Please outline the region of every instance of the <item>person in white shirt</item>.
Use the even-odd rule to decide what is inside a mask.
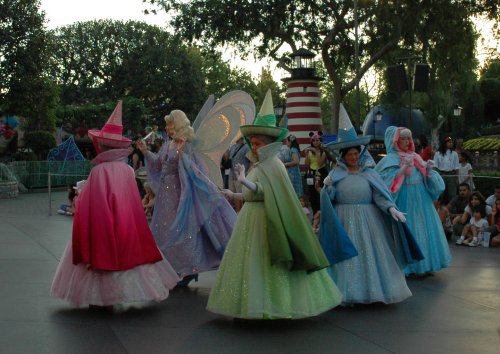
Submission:
[[[473,179],[473,169],[470,163],[470,159],[468,153],[464,151],[462,151],[459,155],[459,163],[458,182],[459,184],[463,183],[467,183],[469,186],[471,191],[475,190],[475,187]]]
[[[478,235],[490,226],[485,217],[486,215],[485,205],[479,205],[472,208],[472,217],[469,223],[465,226],[461,236],[456,242],[457,246],[463,244],[471,247],[475,247],[479,245]]]
[[[450,198],[454,197],[457,193],[459,165],[459,161],[458,154],[453,149],[453,142],[452,138],[448,136],[444,138],[441,142],[439,149],[434,156],[435,167],[442,177],[445,182],[446,186],[446,192]]]
[[[490,195],[486,200],[486,204],[492,207],[495,205],[496,200],[500,200],[500,185],[499,185],[495,187],[495,189],[494,194]]]

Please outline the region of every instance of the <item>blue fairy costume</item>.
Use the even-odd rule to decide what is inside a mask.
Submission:
[[[329,173],[330,184],[324,186],[321,192],[320,242],[330,262],[329,273],[343,295],[343,304],[368,303],[378,302],[393,303],[402,301],[411,295],[402,270],[405,264],[421,258],[418,248],[411,235],[406,234],[402,223],[394,221],[389,214],[389,208],[396,207],[388,190],[380,176],[371,168],[373,161],[366,150],[362,150],[358,163],[359,167],[358,171],[350,172],[341,156],[337,167]],[[367,144],[372,137],[358,138],[347,116],[341,117],[337,142],[327,145],[333,151],[351,147],[360,147]]]
[[[420,274],[437,271],[450,265],[452,258],[440,219],[433,202],[444,191],[445,185],[439,173],[431,169],[427,169],[425,164],[414,151],[414,144],[410,134],[409,148],[407,152],[402,152],[398,145],[399,134],[405,128],[390,126],[385,133],[385,141],[387,156],[380,161],[375,168],[380,174],[391,191],[396,204],[401,211],[407,213],[407,224],[413,235],[415,236],[425,258],[419,262],[407,265],[404,270],[405,274]],[[407,155],[412,162],[407,168],[404,174],[398,174],[402,165],[402,157],[407,159]]]

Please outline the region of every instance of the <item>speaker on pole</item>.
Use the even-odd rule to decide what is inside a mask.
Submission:
[[[397,93],[401,93],[408,89],[408,84],[407,77],[404,65],[400,64],[396,65],[387,67],[387,72],[388,86],[390,92]]]
[[[429,79],[429,71],[430,69],[428,64],[415,64],[415,68],[414,91],[419,92],[426,92],[427,90]]]

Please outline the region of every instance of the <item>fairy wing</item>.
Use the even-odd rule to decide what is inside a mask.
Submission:
[[[212,108],[214,105],[215,101],[215,97],[213,94],[209,96],[199,112],[193,123],[192,128],[193,126],[194,131],[197,131],[203,120],[203,119],[207,117],[208,113]]]
[[[195,131],[195,139],[193,146],[203,161],[208,172],[208,177],[216,184],[222,188],[223,184],[220,168],[220,163],[223,155],[235,138],[241,125],[250,123],[255,118],[255,105],[251,97],[246,93],[242,91],[232,91],[225,95],[213,105],[205,117],[200,117],[200,123]]]

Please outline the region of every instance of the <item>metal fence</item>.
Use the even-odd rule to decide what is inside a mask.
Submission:
[[[90,161],[15,161],[7,164],[9,169],[14,175],[19,183],[28,189],[39,188],[49,188],[49,182],[52,187],[65,186],[75,183],[80,180],[86,179],[89,174],[92,167]],[[50,183],[49,180],[49,172],[50,174]]]

